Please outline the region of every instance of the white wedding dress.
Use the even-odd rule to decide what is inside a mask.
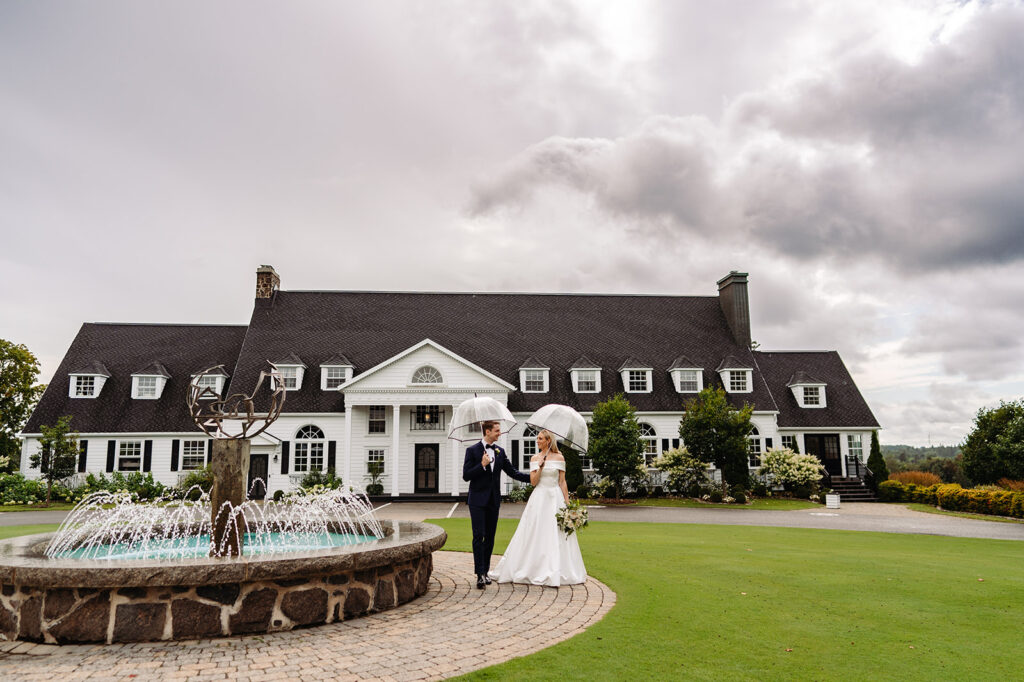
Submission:
[[[517,528],[504,554],[495,569],[489,572],[489,577],[500,583],[510,582],[549,586],[580,584],[586,581],[587,575],[579,547],[576,532],[568,536],[557,527],[556,511],[565,506],[563,495],[558,483],[560,471],[565,471],[565,461],[548,461],[541,473],[539,483],[531,494]],[[531,472],[540,468],[536,463],[531,463]]]

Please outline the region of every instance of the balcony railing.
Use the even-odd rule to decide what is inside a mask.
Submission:
[[[418,414],[414,411],[410,413],[410,431],[441,431],[445,430],[445,412],[441,411],[434,413]]]

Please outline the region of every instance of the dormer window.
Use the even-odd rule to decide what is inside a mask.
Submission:
[[[750,393],[753,389],[752,367],[746,366],[734,356],[728,356],[722,362],[717,369],[723,385],[728,393]]]
[[[787,386],[791,389],[798,404],[803,408],[826,408],[826,383],[801,371],[794,374]]]
[[[352,378],[354,367],[344,356],[336,355],[321,364],[321,390],[335,390]]]
[[[210,400],[218,398],[223,394],[227,376],[221,368],[215,368],[208,372],[198,375],[192,375],[190,379],[190,384],[198,388],[197,397],[202,400]]]
[[[98,397],[106,380],[110,377],[110,374],[100,362],[95,361],[69,373],[69,397],[90,399]]]
[[[549,389],[549,367],[545,364],[533,358],[529,358],[519,367],[520,389],[523,393],[546,393]]]
[[[287,357],[277,362],[272,363],[281,376],[283,385],[286,390],[298,390],[301,388],[306,366],[295,354],[289,354]]]
[[[744,392],[748,392],[749,390],[747,371],[741,370],[731,370],[728,372],[729,384],[729,392],[733,393]]]
[[[570,371],[574,393],[601,393],[601,368],[591,361],[584,357],[581,357],[571,366]]]
[[[159,399],[170,376],[166,370],[161,364],[154,362],[141,370],[132,374],[132,399],[152,400]]]
[[[648,393],[652,391],[652,380],[653,368],[647,366],[633,358],[629,358],[619,369],[625,391],[628,393]]]
[[[418,385],[439,385],[443,383],[443,377],[439,370],[428,364],[417,369],[412,376],[411,383]]]
[[[95,396],[96,392],[95,388],[96,382],[94,376],[74,376],[73,397],[80,397],[91,398]]]
[[[703,388],[703,369],[699,367],[695,363],[684,356],[679,356],[672,364],[669,369],[675,387],[678,393],[699,393]]]

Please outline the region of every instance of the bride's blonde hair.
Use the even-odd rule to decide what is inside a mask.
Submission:
[[[538,437],[541,435],[545,435],[549,440],[549,445],[548,449],[550,453],[561,454],[558,448],[556,438],[554,434],[548,430],[544,429],[538,433]]]

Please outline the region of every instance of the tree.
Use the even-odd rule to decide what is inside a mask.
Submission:
[[[643,476],[643,453],[646,444],[640,437],[640,431],[635,409],[620,393],[607,400],[595,405],[589,433],[589,454],[598,473],[613,483],[615,488],[616,499],[621,498],[623,483],[626,478]]]
[[[14,435],[20,432],[43,392],[45,385],[35,384],[39,371],[39,363],[36,357],[23,345],[12,343],[0,338],[0,461],[7,461],[10,469],[12,464],[20,467],[21,441]]]
[[[559,443],[559,449],[565,459],[566,465],[566,470],[565,474],[567,487],[569,491],[574,493],[584,481],[582,465],[578,451],[563,443]]]
[[[977,484],[992,484],[1004,477],[1016,480],[1024,479],[1024,401],[1002,402],[997,408],[979,410],[975,419],[975,425],[962,447],[963,459],[963,471],[970,480]]]
[[[76,470],[77,458],[79,454],[78,433],[71,430],[70,426],[71,416],[65,416],[58,419],[57,425],[51,426],[41,425],[42,435],[39,440],[39,451],[31,456],[31,467],[40,468],[43,479],[47,482],[46,505],[50,503],[53,483],[73,475]]]
[[[889,479],[889,472],[881,451],[877,429],[872,434],[870,450],[867,466],[874,476],[872,484],[876,491],[879,483]]]
[[[705,463],[713,463],[722,473],[723,480],[735,489],[746,489],[749,482],[748,454],[749,450],[748,436],[752,429],[751,419],[752,407],[746,403],[738,411],[731,406],[724,391],[720,388],[706,388],[684,405],[684,414],[680,422],[679,433],[689,453]]]

